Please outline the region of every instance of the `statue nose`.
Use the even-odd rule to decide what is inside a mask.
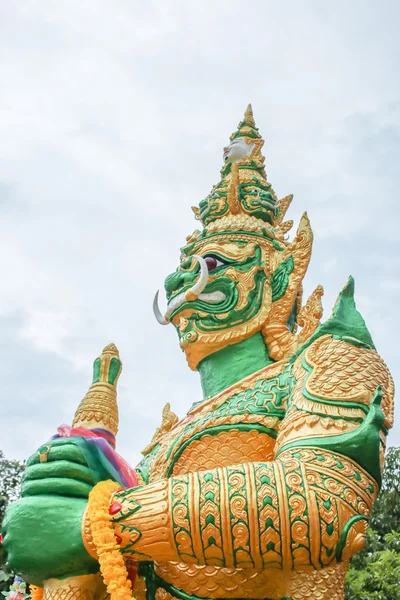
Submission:
[[[173,273],[166,278],[164,285],[167,295],[171,295],[173,292],[177,291],[186,285],[193,282],[197,276],[197,273],[180,271],[175,271],[177,272]]]

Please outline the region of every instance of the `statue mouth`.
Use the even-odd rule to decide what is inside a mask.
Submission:
[[[225,293],[221,291],[217,291],[206,293],[202,293],[198,296],[199,300],[201,300],[210,304],[218,304],[224,301],[227,297]]]
[[[189,288],[175,295],[169,302],[164,316],[160,311],[158,304],[158,291],[153,302],[153,311],[158,322],[163,325],[168,325],[171,321],[172,314],[180,310],[182,305],[198,300],[211,304],[218,304],[224,302],[227,297],[225,293],[219,290],[208,292],[203,292],[208,282],[208,269],[207,264],[202,256],[194,255],[200,266],[200,274],[197,282]]]

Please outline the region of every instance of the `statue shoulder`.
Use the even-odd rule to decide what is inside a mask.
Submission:
[[[297,358],[294,365],[294,374],[297,385],[301,384],[303,395],[337,404],[348,403],[369,406],[378,386],[382,389],[382,401],[381,405],[385,418],[385,426],[389,429],[393,424],[393,407],[394,387],[393,380],[387,366],[375,349],[361,343],[350,336],[337,336],[330,334],[324,334],[312,342]]]

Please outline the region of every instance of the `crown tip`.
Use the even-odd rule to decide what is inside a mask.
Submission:
[[[245,121],[250,123],[253,125],[255,124],[254,121],[253,111],[251,103],[249,103],[247,107],[245,112],[244,119]]]
[[[102,354],[112,354],[118,357],[119,357],[119,352],[115,344],[114,343],[110,343],[103,349]]]

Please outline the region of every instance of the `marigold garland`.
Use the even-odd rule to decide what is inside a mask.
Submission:
[[[128,578],[128,574],[119,545],[116,541],[109,511],[110,500],[113,493],[121,489],[121,485],[110,480],[106,480],[98,483],[92,490],[89,495],[88,514],[93,542],[96,548],[97,553],[103,580],[111,597],[111,600],[132,600],[132,588],[131,583]]]

